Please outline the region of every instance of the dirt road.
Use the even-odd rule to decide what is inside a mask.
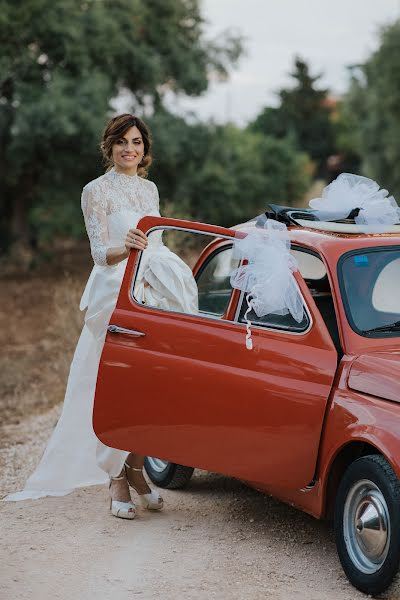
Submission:
[[[248,488],[234,480],[198,471],[185,491],[162,491],[167,506],[161,515],[140,511],[133,523],[111,517],[108,511],[107,490],[99,487],[81,490],[63,498],[50,498],[20,503],[0,503],[0,600],[260,600],[357,600],[365,597],[349,585],[339,564],[329,526]],[[37,462],[59,414],[72,353],[80,330],[82,318],[77,308],[90,265],[81,265],[80,261],[89,256],[87,249],[79,249],[69,256],[63,252],[55,262],[57,269],[8,279],[0,284],[0,306],[13,308],[0,312],[0,330],[6,332],[0,348],[0,498],[9,492],[19,490]],[[383,598],[400,600],[400,580]],[[61,265],[73,273],[74,278],[63,277]]]
[[[329,526],[248,488],[236,480],[197,471],[188,488],[183,491],[162,491],[166,504],[164,513],[156,514],[139,509],[137,518],[131,522],[117,519],[108,514],[107,490],[101,487],[83,489],[63,498],[53,498],[15,503],[0,503],[0,599],[5,600],[165,600],[293,600],[355,600],[365,597],[348,584],[339,564]],[[9,425],[5,432],[6,445],[0,450],[1,479],[0,493],[18,489],[41,453],[43,445],[57,417],[59,407],[43,415],[32,416],[18,424]],[[400,599],[400,586],[398,581],[384,598]]]

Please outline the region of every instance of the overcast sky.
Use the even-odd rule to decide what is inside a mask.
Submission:
[[[363,62],[377,46],[379,27],[400,17],[400,0],[202,0],[202,13],[208,24],[206,30],[207,37],[213,37],[229,27],[245,36],[246,55],[240,60],[238,69],[233,72],[228,83],[212,83],[208,92],[199,99],[173,99],[174,110],[181,114],[193,110],[203,119],[212,119],[218,122],[234,121],[239,124],[244,124],[253,118],[264,105],[275,103],[275,91],[288,84],[294,56],[298,54],[310,64],[312,74],[324,73],[320,84],[331,89],[334,94],[339,94],[345,90],[348,82],[348,72],[345,66]]]

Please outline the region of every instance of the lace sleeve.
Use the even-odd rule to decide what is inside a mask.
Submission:
[[[159,213],[159,194],[158,189],[155,183],[153,181],[153,192],[154,198],[155,208]]]
[[[100,191],[96,192],[91,185],[83,187],[81,203],[87,233],[90,241],[91,253],[95,264],[102,266],[107,266],[106,252],[109,245],[109,241],[106,212],[106,201]]]

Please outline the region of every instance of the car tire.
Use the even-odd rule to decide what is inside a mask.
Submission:
[[[146,457],[144,467],[151,481],[159,487],[170,489],[179,489],[185,487],[185,486],[191,478],[194,470],[194,468],[185,466],[178,464],[151,457]]]
[[[374,595],[382,593],[389,587],[398,570],[400,558],[400,483],[389,463],[380,455],[368,455],[353,462],[346,470],[339,486],[336,498],[334,521],[336,544],[340,562],[350,582],[364,593]]]

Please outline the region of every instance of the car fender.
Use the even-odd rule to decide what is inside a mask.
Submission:
[[[351,445],[355,449],[362,450],[362,444],[367,444],[384,456],[391,465],[398,478],[400,477],[400,404],[349,389],[347,385],[349,369],[352,361],[346,359],[342,368],[337,387],[333,390],[332,397],[325,419],[316,478],[319,490],[319,507],[315,507],[321,516],[325,513],[327,505],[330,500],[327,496],[334,491],[328,484],[337,458]],[[350,463],[352,453],[348,453]],[[346,468],[347,464],[343,464],[342,468]]]

